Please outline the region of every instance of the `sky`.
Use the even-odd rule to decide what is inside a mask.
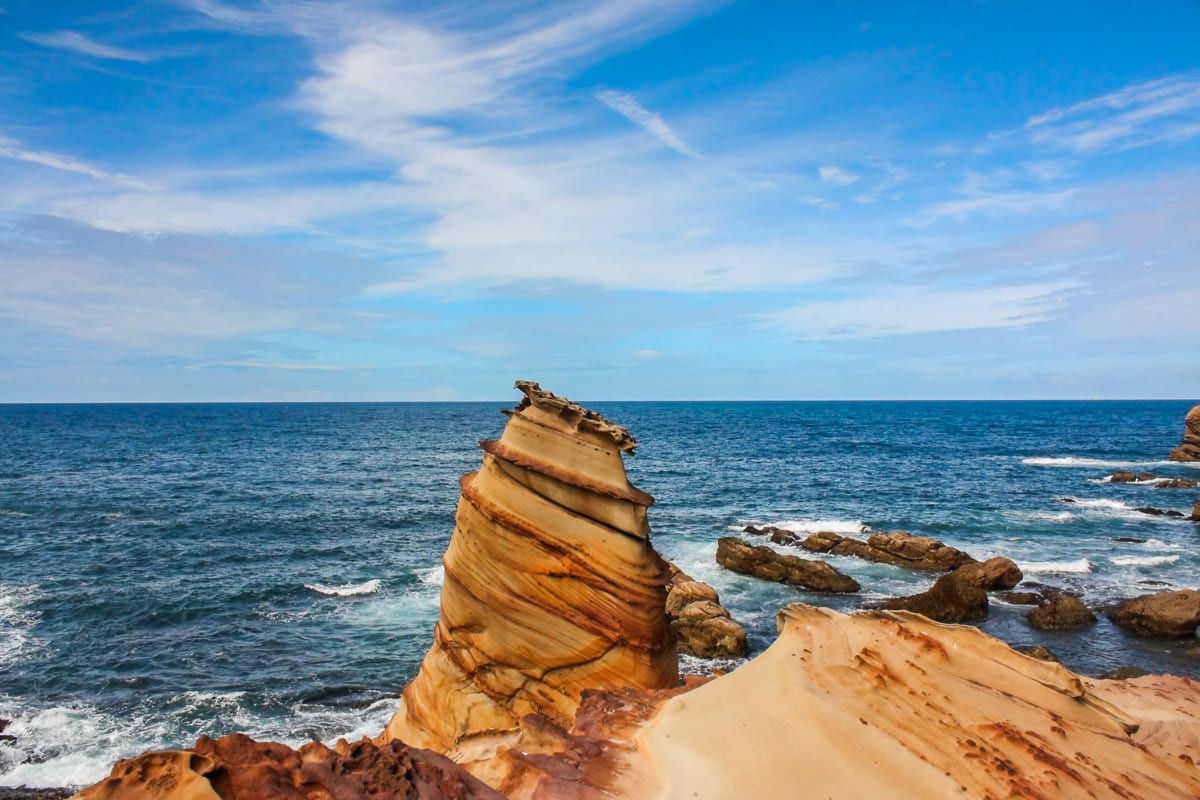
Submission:
[[[284,0],[0,0],[0,402],[511,400],[514,379],[534,379],[557,393],[590,400],[1200,398],[1200,2],[734,2],[667,0],[384,2]]]

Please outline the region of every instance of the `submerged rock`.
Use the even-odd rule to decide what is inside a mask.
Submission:
[[[968,564],[938,579],[929,590],[912,596],[887,600],[880,606],[885,609],[911,611],[940,622],[958,623],[979,621],[986,618],[988,611],[987,591],[995,589],[1011,589],[1021,581],[1022,573],[1015,563],[1006,558],[998,557],[985,562]]]
[[[627,431],[579,405],[524,381],[515,384],[525,399],[511,412],[500,440],[482,442],[482,469],[463,478],[455,528],[443,560],[445,575],[433,644],[416,678],[404,689],[401,705],[381,737],[449,753],[464,763],[519,735],[521,718],[536,713],[564,729],[572,724],[583,690],[615,688],[659,689],[678,683],[677,660],[665,613],[667,566],[650,545],[646,509],[654,499],[628,483],[621,454],[633,452],[637,442]]]
[[[671,577],[667,587],[666,612],[670,628],[675,637],[678,652],[703,658],[742,657],[748,653],[747,636],[744,627],[732,619],[728,610],[722,605],[715,589],[707,583],[695,580],[668,561]]]
[[[1181,518],[1185,516],[1183,513],[1176,510],[1165,509],[1161,509],[1153,507],[1138,507],[1133,509],[1144,514],[1155,516],[1163,516],[1177,518]]]
[[[1200,487],[1200,480],[1188,478],[1167,478],[1158,480],[1155,484],[1155,488],[1195,488]]]
[[[1136,634],[1150,637],[1181,638],[1194,636],[1200,623],[1200,591],[1184,590],[1144,595],[1121,602],[1108,614],[1114,623]]]
[[[1200,405],[1196,405],[1188,413],[1185,418],[1185,429],[1183,439],[1180,446],[1170,451],[1169,458],[1174,461],[1188,462],[1193,461],[1200,461]]]
[[[1069,630],[1086,627],[1096,622],[1096,617],[1082,602],[1078,597],[1067,593],[1055,593],[1046,598],[1046,602],[1028,613],[1027,618],[1029,623],[1034,629],[1044,631],[1054,631]]]
[[[1116,471],[1110,477],[1110,482],[1115,483],[1126,483],[1151,481],[1156,479],[1156,474],[1148,472]]]
[[[1125,680],[1143,677],[1152,674],[1145,669],[1135,666],[1125,666],[1101,674],[1099,678],[1105,680]]]
[[[821,592],[842,593],[858,592],[861,587],[857,582],[823,561],[803,559],[796,556],[780,554],[769,547],[752,545],[735,537],[723,537],[718,542],[716,560],[722,566],[738,573]]]
[[[826,552],[836,555],[854,556],[878,563],[886,563],[918,570],[947,572],[976,561],[973,557],[934,538],[914,535],[904,531],[894,531],[875,534],[869,537],[866,542],[828,532],[819,532],[810,536],[801,543],[802,547],[813,552]]]
[[[108,778],[76,795],[81,800],[314,800],[319,797],[340,800],[504,800],[503,796],[445,757],[396,742],[377,744],[367,739],[351,744],[341,741],[332,749],[316,741],[295,750],[280,743],[258,742],[240,733],[217,738],[201,737],[192,750],[151,752],[116,764]]]

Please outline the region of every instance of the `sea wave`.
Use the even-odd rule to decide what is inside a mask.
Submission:
[[[1026,519],[1047,522],[1067,523],[1075,519],[1075,515],[1068,511],[1051,512],[1049,511],[1014,511],[1011,515]]]
[[[38,585],[19,586],[8,584],[0,584],[0,667],[13,663],[17,658],[32,642],[31,632],[39,622],[40,614],[27,608],[36,597]]]
[[[831,532],[841,534],[855,534],[863,532],[867,529],[865,523],[859,520],[827,519],[808,519],[806,520],[786,520],[770,523],[768,525],[797,533]]]
[[[1170,556],[1123,556],[1111,557],[1108,561],[1117,566],[1122,566],[1149,567],[1165,565],[1174,563],[1179,560],[1179,555],[1172,555]]]
[[[331,586],[318,583],[304,584],[304,588],[325,596],[348,597],[369,595],[378,592],[382,587],[382,581],[378,579],[372,579],[358,584],[348,584]]]
[[[1020,463],[1030,466],[1046,467],[1107,468],[1111,469],[1173,465],[1177,462],[1165,461],[1130,461],[1103,459],[1075,456],[1045,457],[1044,456],[1022,458]]]
[[[423,584],[440,586],[444,583],[445,573],[444,566],[440,565],[423,569],[419,569],[415,571],[418,581]]]
[[[1090,573],[1092,569],[1092,564],[1087,558],[1077,559],[1078,560],[1066,561],[1018,562],[1018,565],[1025,574],[1063,573]]]

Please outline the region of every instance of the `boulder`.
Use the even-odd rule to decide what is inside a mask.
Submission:
[[[1194,636],[1200,621],[1200,591],[1183,590],[1144,595],[1121,602],[1108,614],[1113,622],[1129,631],[1142,636],[1168,638],[1181,638]]]
[[[950,571],[976,560],[970,556],[931,537],[917,536],[904,531],[895,531],[873,534],[865,542],[830,532],[818,532],[801,541],[801,546],[812,552],[827,552],[835,555],[854,556],[878,563],[886,563],[913,569],[942,572]]]
[[[735,572],[816,591],[836,593],[858,592],[861,587],[857,582],[823,561],[802,559],[796,556],[780,554],[769,547],[752,545],[735,537],[723,537],[718,542],[716,558],[718,564]]]
[[[1200,480],[1188,478],[1167,478],[1158,480],[1155,484],[1155,488],[1196,488],[1200,487]]]
[[[1161,509],[1153,507],[1138,507],[1134,509],[1141,513],[1154,516],[1163,516],[1175,518],[1181,518],[1185,516],[1183,513],[1176,510],[1165,509]]]
[[[1026,605],[1033,606],[1041,604],[1043,600],[1043,595],[1037,592],[1021,591],[1010,591],[999,595],[1004,601],[1015,605]]]
[[[1192,513],[1190,519],[1194,521],[1200,522],[1200,499],[1197,499],[1194,503]]]
[[[1143,482],[1153,480],[1156,478],[1155,474],[1149,472],[1115,471],[1110,478],[1110,482],[1115,483],[1122,483]]]
[[[1069,630],[1086,627],[1096,622],[1096,617],[1076,596],[1066,593],[1057,593],[1048,597],[1046,602],[1028,613],[1027,618],[1029,623],[1034,629],[1044,631],[1054,631]]]
[[[1169,456],[1170,460],[1185,462],[1200,461],[1200,405],[1196,405],[1186,415],[1184,423],[1185,428],[1183,438],[1180,446],[1170,451]]]
[[[712,586],[693,579],[668,561],[672,581],[667,585],[666,612],[670,628],[675,638],[678,652],[704,658],[741,657],[749,653],[745,628],[732,619],[728,610],[721,605],[718,594]]]
[[[921,614],[936,621],[952,623],[975,622],[986,618],[988,611],[987,589],[1009,589],[1021,581],[1022,573],[1015,563],[1008,559],[997,557],[986,562],[968,564],[938,579],[929,590],[912,596],[887,600],[882,604],[882,608],[892,610],[906,610]]]

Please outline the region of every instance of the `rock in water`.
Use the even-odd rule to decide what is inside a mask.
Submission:
[[[481,470],[463,477],[454,533],[443,559],[445,577],[434,641],[416,678],[404,689],[401,706],[381,736],[445,753],[464,763],[517,739],[522,716],[539,713],[564,729],[570,729],[584,689],[660,689],[678,683],[677,659],[665,613],[667,567],[650,545],[646,510],[654,499],[628,483],[621,453],[633,453],[636,442],[625,429],[528,381],[515,384],[526,397],[511,412],[501,439],[480,443],[484,453]]]
[[[713,587],[706,583],[694,580],[668,561],[671,578],[667,587],[666,610],[670,628],[675,637],[678,651],[703,658],[742,657],[748,653],[747,635],[744,627],[732,619],[728,610],[720,604],[719,595]]]
[[[953,570],[976,561],[973,557],[934,538],[914,535],[904,531],[893,531],[871,535],[866,542],[828,532],[817,532],[800,543],[802,547],[813,552],[830,552],[836,555],[856,556],[875,562],[892,564],[913,569],[944,572]]]
[[[939,622],[959,623],[980,621],[986,618],[989,608],[987,590],[1010,589],[1018,584],[1023,576],[1016,564],[1009,559],[997,557],[984,562],[970,563],[939,578],[929,590],[912,596],[885,601],[881,606],[886,609],[914,611]]]
[[[1185,430],[1182,442],[1180,446],[1170,451],[1169,456],[1170,460],[1185,462],[1200,461],[1200,405],[1196,405],[1188,413],[1185,418]]]
[[[1048,631],[1069,630],[1088,626],[1096,622],[1096,617],[1082,602],[1078,597],[1067,593],[1057,593],[1048,597],[1046,603],[1029,612],[1027,616],[1030,626],[1037,630]]]
[[[1200,622],[1200,591],[1184,590],[1144,595],[1121,602],[1109,615],[1113,622],[1134,633],[1151,637],[1180,638],[1193,636]]]
[[[735,537],[723,537],[718,542],[716,560],[722,566],[735,572],[816,591],[839,593],[857,592],[861,587],[857,582],[823,561],[802,559],[796,556],[780,554],[768,547],[752,545]]]

